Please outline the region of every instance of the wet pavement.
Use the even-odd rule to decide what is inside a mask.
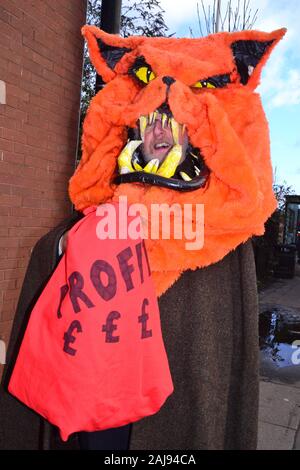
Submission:
[[[276,279],[272,285],[260,293],[260,314],[259,318],[260,336],[261,379],[260,388],[259,431],[259,438],[258,449],[273,450],[300,449],[300,265],[296,265],[296,276],[292,279]]]

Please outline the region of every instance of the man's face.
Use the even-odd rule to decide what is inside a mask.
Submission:
[[[143,147],[143,154],[145,162],[149,162],[153,159],[158,159],[162,163],[165,158],[175,144],[172,133],[170,121],[166,121],[165,126],[162,125],[161,116],[162,115],[158,114],[155,120],[152,124],[148,124],[145,130],[144,136]],[[186,150],[188,145],[188,138],[186,130],[183,135],[179,138],[179,142],[182,146],[182,155],[180,163],[185,159]]]

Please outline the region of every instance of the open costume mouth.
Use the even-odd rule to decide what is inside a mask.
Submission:
[[[180,124],[175,120],[167,103],[164,103],[161,107],[148,115],[141,115],[137,123],[137,127],[128,129],[128,141],[118,158],[118,168],[119,174],[115,179],[115,184],[132,183],[142,183],[151,185],[155,185],[175,190],[188,191],[199,189],[206,184],[209,174],[209,170],[205,164],[199,149],[195,148],[189,143],[184,146],[182,144],[184,133],[187,137],[185,125]],[[145,158],[144,142],[145,132],[148,126],[152,126],[158,118],[161,122],[162,128],[170,127],[172,136],[171,140],[162,136],[156,140],[152,147],[152,158]]]

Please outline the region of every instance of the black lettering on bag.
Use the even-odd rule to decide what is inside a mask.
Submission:
[[[61,310],[61,305],[68,292],[69,288],[67,283],[60,288],[60,300],[59,305],[57,311],[57,316],[58,318],[62,318],[62,314],[60,308]]]
[[[132,251],[130,247],[128,247],[120,252],[117,256],[118,261],[122,276],[125,282],[126,287],[127,291],[132,290],[134,287],[131,274],[134,270],[134,266],[132,264],[128,264],[128,261],[133,255]]]
[[[147,323],[149,319],[149,315],[150,314],[146,313],[146,308],[149,304],[149,301],[146,297],[143,301],[142,308],[142,316],[141,314],[138,318],[138,322],[142,324],[141,340],[142,339],[152,337],[152,330],[147,330]]]
[[[76,329],[77,333],[82,333],[82,328],[81,324],[78,320],[74,320],[71,324],[68,329],[64,334],[64,344],[63,351],[72,356],[75,356],[77,350],[69,346],[70,344],[75,342],[76,338],[72,333],[73,333]]]
[[[85,304],[88,308],[90,308],[94,307],[94,305],[90,299],[88,297],[82,290],[84,286],[84,281],[83,277],[79,272],[75,271],[69,276],[70,292],[70,298],[75,313],[80,313],[81,309],[78,302],[78,298],[80,298]]]
[[[112,266],[107,262],[103,260],[96,260],[93,264],[91,268],[90,274],[91,280],[95,288],[98,293],[105,301],[109,301],[115,296],[117,288],[117,280],[116,275]],[[107,276],[107,285],[104,285],[101,278],[101,273],[105,273]]]
[[[151,270],[149,261],[147,252],[145,242],[145,240],[143,240],[142,243],[142,245],[146,261],[148,270],[148,274],[150,277],[151,273]]]
[[[120,337],[119,336],[115,336],[113,335],[113,331],[117,330],[117,325],[114,324],[114,320],[118,320],[121,316],[119,312],[115,311],[111,311],[107,317],[106,322],[102,327],[102,331],[106,333],[105,337],[105,341],[109,343],[114,343],[119,342]]]

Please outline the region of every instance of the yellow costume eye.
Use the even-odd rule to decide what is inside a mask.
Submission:
[[[201,81],[197,81],[193,86],[192,84],[192,88],[208,88],[213,89],[211,88],[216,88],[216,87],[211,81],[207,80],[203,80]]]
[[[137,78],[144,83],[148,84],[151,81],[156,77],[154,73],[149,66],[142,66],[137,69],[134,72]]]

